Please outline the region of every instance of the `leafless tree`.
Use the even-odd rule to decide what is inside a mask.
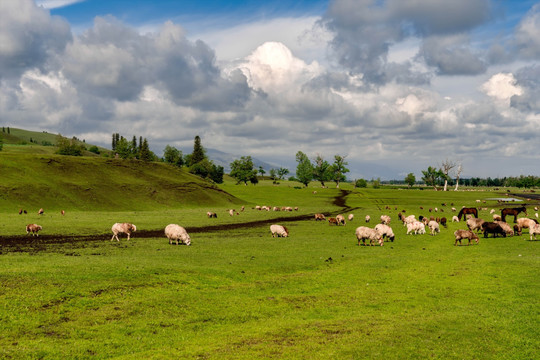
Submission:
[[[446,159],[446,160],[442,162],[440,169],[444,175],[445,179],[444,186],[444,190],[442,191],[447,191],[447,185],[451,170],[457,166],[457,163]]]
[[[454,191],[458,191],[459,183],[460,176],[462,171],[462,164],[460,163],[459,162],[458,167],[456,173],[456,185]]]

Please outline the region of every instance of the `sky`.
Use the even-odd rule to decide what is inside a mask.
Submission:
[[[250,156],[295,171],[295,154],[300,150],[313,159],[319,155],[331,163],[336,155],[347,156],[350,179],[402,179],[411,171],[419,180],[421,171],[448,161],[462,164],[461,177],[498,177],[540,174],[540,1],[434,0],[227,1],[211,0],[186,1],[158,0],[0,0],[0,122],[5,126],[58,133],[110,148],[112,133],[147,138],[154,153],[161,157],[166,144],[191,153],[194,136],[200,135],[203,146],[241,156]]]

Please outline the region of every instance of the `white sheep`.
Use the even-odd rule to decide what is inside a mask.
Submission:
[[[494,222],[498,223],[502,228],[503,229],[507,236],[514,236],[514,231],[510,226],[508,223],[498,220],[496,222],[494,219]]]
[[[189,246],[190,244],[191,246],[191,240],[189,235],[186,230],[182,227],[176,224],[170,224],[165,227],[165,235],[168,239],[170,244],[172,245],[172,241],[174,240],[176,241],[176,245],[179,245],[179,241],[184,244]]]
[[[483,219],[479,218],[473,218],[475,217],[467,219],[466,223],[468,228],[472,231],[477,230],[482,230],[482,225],[485,221]]]
[[[358,245],[360,245],[360,241],[362,241],[365,246],[366,244],[365,240],[369,240],[369,246],[373,246],[375,241],[376,241],[381,245],[379,246],[383,246],[383,237],[377,230],[362,226],[356,229],[355,233],[358,240]]]
[[[336,217],[337,223],[337,225],[346,225],[345,218],[342,214],[338,214]]]
[[[536,240],[536,235],[539,234],[540,234],[540,224],[535,224],[529,228],[530,239],[532,242],[533,238],[533,234],[534,236],[534,240]]]
[[[272,237],[287,237],[289,236],[289,232],[287,228],[286,227],[281,225],[274,224],[270,226],[270,232],[271,230]]]
[[[493,221],[502,221],[502,220],[501,216],[497,214],[493,214]]]
[[[115,223],[112,227],[111,229],[113,233],[113,238],[112,236],[111,241],[115,238],[116,238],[118,242],[119,240],[118,234],[123,234],[121,233],[127,234],[127,240],[130,240],[130,237],[131,233],[136,231],[136,227],[134,224],[128,223]]]
[[[436,233],[440,233],[440,230],[439,223],[433,220],[432,219],[430,222],[429,220],[428,226],[430,230],[430,233],[433,237]]]
[[[407,223],[407,235],[411,233],[412,232],[414,232],[414,234],[425,234],[425,224],[419,221],[414,221],[410,223]]]
[[[390,216],[386,215],[381,215],[380,220],[381,220],[381,224],[389,225],[391,220]]]
[[[375,226],[375,230],[379,232],[383,237],[383,238],[386,237],[391,241],[393,242],[395,238],[395,236],[391,227],[385,224],[378,224]]]
[[[370,222],[370,217],[371,216],[367,215],[365,217],[365,222],[368,223]]]
[[[354,214],[349,214],[348,217],[348,221],[352,221],[354,218]]]
[[[403,219],[403,224],[406,225],[411,223],[417,221],[415,217],[415,215],[410,215],[404,218]]]
[[[529,229],[536,224],[536,221],[532,219],[528,218],[518,218],[517,221],[517,225],[520,231],[524,228],[529,228]]]
[[[459,218],[457,216],[453,216],[452,218],[452,222],[459,222]]]

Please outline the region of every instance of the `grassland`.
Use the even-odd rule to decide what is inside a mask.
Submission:
[[[98,358],[138,359],[408,359],[537,359],[539,348],[539,323],[540,267],[538,241],[528,241],[528,236],[483,239],[475,246],[453,246],[453,231],[465,224],[450,223],[438,236],[405,236],[405,229],[397,221],[397,211],[429,216],[428,207],[443,207],[444,213],[431,214],[451,218],[450,204],[476,206],[476,201],[501,195],[493,192],[437,192],[430,190],[401,190],[391,187],[355,189],[344,183],[342,189],[296,188],[297,183],[283,182],[278,187],[265,181],[254,187],[227,182],[219,187],[237,201],[185,206],[169,204],[158,212],[150,201],[135,211],[98,208],[69,210],[63,218],[58,212],[47,212],[43,217],[0,211],[0,236],[20,242],[21,230],[26,222],[44,223],[42,239],[20,246],[3,241],[0,258],[0,357],[17,359]],[[382,214],[390,214],[396,240],[381,247],[357,246],[354,231],[367,213],[375,220]],[[160,231],[171,222],[186,226],[192,235],[193,246],[170,246]],[[317,212],[355,214],[355,219],[342,228],[300,218]],[[132,221],[139,227],[131,241],[111,242],[109,228],[115,221]],[[290,238],[271,238],[267,223],[278,217],[290,229]],[[298,213],[262,212],[251,209],[255,205],[299,206]],[[243,205],[247,210],[231,218],[225,210]],[[217,211],[218,219],[206,219],[206,210]],[[497,209],[498,203],[488,200],[480,205]],[[75,234],[88,234],[87,238],[76,238]],[[481,216],[488,218],[490,213],[481,210]]]

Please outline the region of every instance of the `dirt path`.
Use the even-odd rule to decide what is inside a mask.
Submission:
[[[107,233],[87,235],[74,235],[52,234],[41,235],[38,237],[34,237],[27,235],[0,236],[0,253],[11,252],[34,252],[45,251],[49,245],[66,245],[71,244],[75,247],[87,247],[92,246],[91,242],[97,241],[110,240],[112,234],[108,232]],[[227,224],[213,225],[207,225],[199,227],[186,227],[187,233],[206,233],[231,230],[235,229],[254,228],[273,223],[286,222],[306,221],[314,218],[314,214],[306,214],[288,217],[280,217],[269,219]],[[351,191],[341,190],[340,194],[334,198],[333,204],[342,208],[340,211],[324,213],[328,216],[333,216],[343,212],[348,212],[354,210],[346,205],[346,200]],[[141,238],[164,237],[163,229],[155,230],[138,230],[134,236]],[[100,245],[93,245],[97,247]]]

